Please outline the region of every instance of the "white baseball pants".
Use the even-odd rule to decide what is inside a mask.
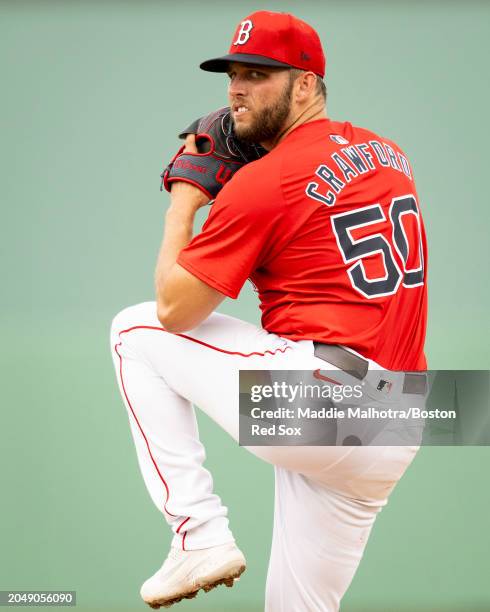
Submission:
[[[111,333],[111,346],[120,390],[127,409],[141,471],[151,497],[173,530],[172,546],[191,550],[217,545],[234,540],[228,525],[227,510],[213,490],[212,476],[203,466],[205,452],[199,438],[193,405],[197,406],[238,441],[238,378],[240,369],[337,370],[314,356],[312,341],[290,341],[243,321],[215,312],[198,327],[184,334],[167,333],[158,321],[154,301],[126,308],[114,318]],[[287,447],[249,447],[254,454],[275,466],[275,497],[274,528],[266,591],[266,612],[335,612],[356,571],[376,516],[415,455],[418,447],[367,447],[319,446]],[[369,368],[380,369],[373,361]]]

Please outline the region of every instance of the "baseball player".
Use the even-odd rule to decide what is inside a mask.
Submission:
[[[228,54],[201,64],[203,70],[227,73],[229,106],[198,121],[185,131],[186,143],[164,173],[164,183],[171,195],[156,272],[156,301],[125,308],[113,320],[111,342],[118,382],[128,413],[142,475],[151,496],[173,531],[171,550],[162,567],[141,586],[141,597],[152,607],[167,606],[223,583],[231,587],[247,565],[229,527],[226,507],[213,491],[212,476],[203,466],[205,451],[199,439],[193,405],[197,406],[238,441],[238,378],[240,370],[327,370],[365,382],[386,406],[416,403],[421,391],[403,371],[425,371],[424,342],[426,322],[426,241],[414,179],[407,157],[394,142],[351,124],[331,120],[326,116],[325,58],[318,35],[312,27],[290,14],[258,11],[243,19],[235,29]],[[335,612],[355,573],[377,514],[416,453],[418,446],[257,446],[249,449],[275,467],[274,527],[265,603],[267,612]],[[214,312],[226,296],[235,299],[248,278],[259,292],[262,327]],[[215,198],[201,232],[192,237],[195,212]],[[255,504],[253,485],[245,481],[242,492]]]

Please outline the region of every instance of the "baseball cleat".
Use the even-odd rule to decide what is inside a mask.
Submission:
[[[168,607],[184,599],[190,599],[195,597],[201,588],[206,592],[222,584],[231,587],[244,571],[246,567],[246,562],[244,556],[234,543],[229,543],[199,550],[185,551],[171,547],[170,553],[160,569],[142,585],[140,592],[142,599],[152,608]]]

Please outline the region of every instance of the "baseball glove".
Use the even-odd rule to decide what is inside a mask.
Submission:
[[[170,191],[172,182],[181,181],[190,183],[202,190],[212,201],[222,188],[243,165],[251,161],[258,159],[268,152],[259,145],[250,145],[239,140],[234,133],[229,107],[224,107],[196,120],[179,134],[179,138],[185,139],[188,134],[195,134],[198,153],[184,152],[184,146],[182,146],[161,175],[162,180],[160,190]]]

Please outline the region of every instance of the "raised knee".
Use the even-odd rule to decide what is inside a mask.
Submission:
[[[123,331],[136,326],[160,326],[157,316],[157,311],[156,302],[152,301],[153,302],[145,302],[130,306],[120,311],[113,319],[111,325],[111,337],[113,338],[118,336]]]

